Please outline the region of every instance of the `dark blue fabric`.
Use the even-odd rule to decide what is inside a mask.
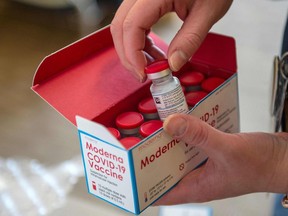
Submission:
[[[288,20],[287,18],[286,24],[284,30],[282,44],[281,55],[282,55],[286,52],[288,51]]]

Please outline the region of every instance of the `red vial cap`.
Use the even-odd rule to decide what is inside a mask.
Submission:
[[[201,86],[204,91],[208,92],[208,93],[212,91],[220,85],[225,81],[223,78],[217,77],[210,77],[208,78],[202,82]]]
[[[132,112],[125,112],[117,116],[116,121],[116,123],[117,127],[125,129],[132,129],[142,126],[140,125],[144,122],[144,118],[143,115],[137,112],[130,111]]]
[[[155,105],[154,101],[152,97],[147,97],[149,98],[146,98],[140,101],[139,105],[138,103],[138,108],[139,112],[147,114],[153,113],[157,113],[157,109]]]
[[[184,73],[180,76],[179,75],[179,79],[182,85],[187,86],[191,86],[200,85],[205,78],[204,74],[200,72],[194,71],[189,71],[188,73],[188,71]]]
[[[117,129],[112,127],[109,127],[107,128],[112,135],[118,139],[122,138],[121,137],[121,134],[120,133]]]
[[[140,128],[140,132],[141,136],[146,137],[148,136],[163,126],[163,122],[159,120],[151,120],[149,121],[148,121],[142,124]]]
[[[203,91],[196,91],[194,92],[190,92],[185,95],[187,104],[188,104],[188,106],[192,107],[196,105],[194,104],[196,104],[202,99],[206,96],[207,96],[207,93]]]
[[[122,138],[120,141],[125,148],[128,149],[132,147],[141,141],[142,140],[138,137],[124,137],[126,138]]]
[[[147,74],[151,74],[159,72],[165,70],[169,68],[169,64],[167,59],[162,59],[164,60],[157,60],[152,63],[149,65],[145,67],[145,73]]]

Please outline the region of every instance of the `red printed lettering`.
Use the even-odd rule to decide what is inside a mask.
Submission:
[[[123,176],[122,176],[126,171],[123,158],[109,152],[102,148],[98,148],[91,143],[87,142],[86,143],[86,149],[88,150],[87,154],[88,162],[90,168],[96,170],[96,171],[104,174],[104,175],[112,177],[121,181],[123,181]]]
[[[166,146],[159,147],[155,153],[150,155],[149,157],[147,156],[143,159],[141,161],[140,168],[142,169],[149,165],[149,164],[154,162],[155,160],[159,158],[164,154],[166,153],[171,149],[177,144],[181,141],[177,140],[172,140],[172,141],[165,145]]]

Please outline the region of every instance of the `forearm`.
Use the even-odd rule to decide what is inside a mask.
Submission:
[[[275,170],[271,170],[271,175],[272,173],[271,180],[267,187],[267,191],[269,192],[282,193],[288,193],[288,133],[277,133],[276,132],[275,137],[273,144],[273,161],[271,162],[275,164]]]

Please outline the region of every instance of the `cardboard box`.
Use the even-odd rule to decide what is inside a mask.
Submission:
[[[203,163],[207,158],[203,152],[196,148],[173,139],[164,132],[162,128],[130,149],[125,149],[117,139],[109,133],[106,127],[115,125],[114,121],[117,115],[125,111],[137,110],[137,105],[140,100],[149,95],[150,82],[140,83],[132,77],[130,73],[121,64],[115,51],[109,27],[106,27],[46,57],[39,66],[35,75],[32,89],[72,123],[78,127],[87,185],[89,193],[94,195],[110,203],[134,214],[138,214],[150,205],[176,184],[183,176]],[[225,82],[201,101],[190,111],[191,115],[197,116],[219,130],[227,132],[239,132],[238,87],[237,83],[235,42],[233,38],[210,33],[189,63],[183,67],[183,71],[191,68],[196,69],[210,76],[219,76],[225,78]],[[157,35],[151,34],[155,42],[162,50],[167,50],[167,46]]]

